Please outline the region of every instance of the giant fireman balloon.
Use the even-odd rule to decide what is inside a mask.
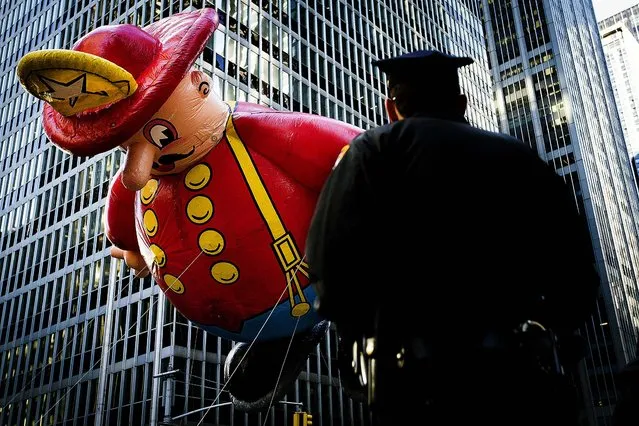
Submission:
[[[42,125],[53,144],[77,156],[90,156],[120,148],[126,152],[125,161],[111,183],[105,215],[106,234],[114,246],[112,254],[124,258],[135,269],[147,268],[173,305],[188,319],[213,334],[242,342],[277,339],[314,328],[320,320],[311,308],[314,296],[303,254],[307,230],[320,189],[341,151],[362,130],[342,122],[310,114],[276,111],[267,107],[245,102],[223,101],[212,91],[211,77],[192,67],[218,23],[213,8],[176,14],[143,28],[126,24],[99,27],[80,39],[71,50],[48,50],[29,52],[18,65],[19,80],[28,92],[45,101]]]

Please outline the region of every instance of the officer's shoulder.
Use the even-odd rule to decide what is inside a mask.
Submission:
[[[468,124],[460,124],[462,131],[467,132],[473,136],[472,139],[475,142],[480,142],[483,146],[491,145],[497,150],[515,155],[520,154],[518,155],[528,156],[532,158],[538,158],[538,153],[522,140],[505,133],[479,128]]]
[[[439,139],[440,137],[453,136],[456,140],[458,135],[460,140],[470,140],[474,141],[481,140],[491,141],[496,144],[506,144],[516,150],[525,150],[529,147],[518,139],[507,134],[488,130],[476,127],[466,122],[456,121],[423,116],[411,117],[376,128],[370,131],[373,137],[383,138],[387,135],[391,135],[395,138],[401,135],[407,137],[415,135],[422,139],[423,134],[427,134],[438,137],[427,139]]]
[[[399,122],[386,124],[368,129],[355,137],[351,142],[351,149],[370,151],[377,151],[382,149],[383,145],[383,141],[387,139]]]
[[[474,145],[487,149],[493,148],[502,152],[511,152],[515,155],[538,156],[529,146],[522,141],[508,134],[482,129],[466,123],[427,117],[412,117],[369,129],[357,136],[352,142],[360,150],[385,150],[388,145],[395,147],[402,145],[402,141],[409,144],[417,140],[424,143],[434,142],[438,143],[450,138],[460,143]],[[427,133],[430,137],[423,138]]]
[[[472,128],[475,133],[482,136],[487,139],[492,140],[498,141],[500,143],[505,143],[512,146],[516,149],[522,149],[527,150],[529,146],[519,139],[515,137],[508,134],[490,130],[478,128],[479,127],[467,126]]]

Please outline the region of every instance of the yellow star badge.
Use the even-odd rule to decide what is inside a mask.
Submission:
[[[38,94],[40,98],[50,101],[57,100],[63,101],[68,100],[69,107],[74,107],[79,97],[89,95],[108,96],[107,92],[103,90],[95,92],[87,91],[86,85],[87,81],[87,77],[86,73],[82,73],[77,77],[67,82],[56,81],[43,75],[38,75],[39,80],[46,86],[47,90]]]
[[[56,111],[65,116],[70,116],[85,111],[112,104],[133,94],[137,88],[137,82],[127,70],[103,58],[87,53],[70,50],[58,50],[54,49],[31,52],[24,56],[18,64],[17,73],[21,83],[28,92],[50,104]]]

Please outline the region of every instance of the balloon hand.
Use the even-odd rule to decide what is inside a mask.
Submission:
[[[140,252],[137,251],[123,250],[115,246],[112,246],[110,252],[111,256],[118,259],[123,259],[128,267],[132,268],[137,278],[143,278],[149,275],[149,270]]]

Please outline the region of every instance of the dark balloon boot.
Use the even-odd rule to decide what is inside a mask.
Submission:
[[[329,321],[322,321],[316,325],[309,331],[296,334],[292,342],[290,337],[269,341],[255,342],[249,350],[250,343],[239,343],[228,353],[224,367],[224,379],[226,383],[225,389],[229,391],[234,407],[243,411],[252,411],[268,408],[272,400],[274,405],[286,392],[302,371],[310,354],[326,335],[329,325]],[[282,370],[282,364],[286,355],[286,362]],[[286,354],[290,343],[290,348],[287,356]]]

